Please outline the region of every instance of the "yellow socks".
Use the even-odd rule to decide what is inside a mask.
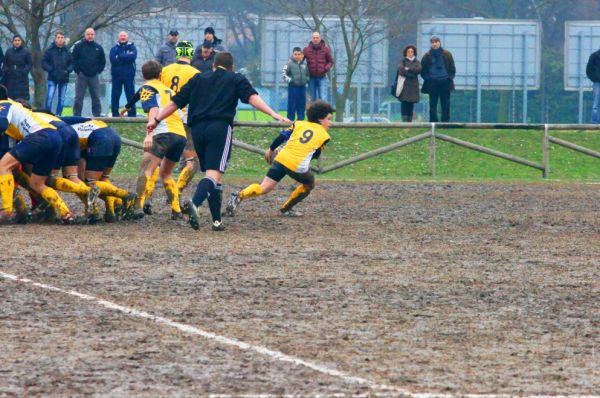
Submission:
[[[87,195],[91,189],[90,187],[86,185],[82,182],[78,183],[62,177],[56,177],[56,181],[55,183],[56,189],[60,191],[74,193],[78,195]]]
[[[310,192],[305,189],[304,185],[300,185],[294,190],[288,199],[280,209],[282,213],[290,210],[294,206],[308,196]]]
[[[115,186],[109,182],[105,181],[95,181],[93,182],[100,190],[101,194],[108,196],[115,196],[123,199],[127,197],[128,193],[126,190],[119,188]]]
[[[139,177],[138,176],[136,192],[138,196],[136,203],[136,208],[141,209],[143,206],[147,198],[151,197],[154,190],[156,181],[151,177],[149,178],[143,175]]]
[[[61,218],[67,216],[70,212],[67,206],[64,201],[63,201],[55,190],[47,186],[41,193],[42,198],[52,206],[59,214]]]
[[[0,175],[0,196],[2,200],[2,210],[8,213],[12,213],[13,209],[14,182],[14,178],[12,174],[7,174],[5,175]]]
[[[188,186],[194,175],[194,173],[191,166],[190,165],[186,165],[179,175],[177,182],[177,188],[178,188],[180,192]]]
[[[241,191],[240,191],[238,195],[240,199],[246,199],[256,197],[262,195],[262,189],[260,185],[256,183],[250,185]]]
[[[179,200],[180,192],[177,185],[171,177],[170,179],[163,181],[164,186],[173,212],[180,213],[181,211]]]

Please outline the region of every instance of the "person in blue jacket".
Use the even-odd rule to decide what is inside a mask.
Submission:
[[[124,87],[127,102],[135,95],[135,89],[134,84],[136,68],[137,49],[134,43],[128,41],[128,34],[123,31],[118,34],[118,42],[110,51],[109,57],[111,64],[112,87],[111,98],[111,108],[113,117],[119,117],[119,101]],[[134,105],[128,112],[128,116],[132,117],[136,117],[136,109]]]

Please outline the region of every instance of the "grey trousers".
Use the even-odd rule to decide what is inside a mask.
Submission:
[[[92,103],[92,113],[94,117],[100,116],[101,110],[99,76],[95,75],[91,77],[87,77],[82,72],[77,75],[75,86],[75,96],[73,106],[73,114],[76,116],[81,116],[86,89],[89,87],[90,95]]]

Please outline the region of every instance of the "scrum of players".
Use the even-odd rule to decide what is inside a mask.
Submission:
[[[139,100],[148,118],[147,135],[143,143],[144,151],[135,190],[131,192],[113,183],[109,177],[121,150],[121,139],[116,131],[103,121],[82,117],[58,117],[45,110],[32,110],[28,103],[8,98],[6,87],[0,86],[0,225],[26,223],[32,221],[47,221],[68,224],[95,224],[101,221],[111,223],[119,220],[140,219],[152,213],[151,199],[157,179],[160,177],[166,192],[173,220],[182,220],[187,213],[192,228],[199,229],[199,207],[203,200],[195,201],[205,182],[213,183],[206,159],[197,156],[188,124],[188,109],[184,106],[176,107],[171,99],[189,81],[201,73],[190,64],[194,49],[190,42],[182,41],[176,45],[177,62],[164,67],[154,61],[148,61],[141,67],[145,83],[127,105],[126,110]],[[308,121],[297,122],[279,134],[265,154],[265,160],[272,165],[261,184],[253,184],[238,193],[232,193],[226,208],[226,215],[233,216],[240,201],[269,193],[286,174],[301,184],[279,210],[280,216],[299,216],[292,208],[306,197],[314,187],[314,179],[309,166],[310,160],[319,156],[330,138],[327,132],[334,111],[329,104],[317,100],[307,110]],[[206,193],[213,221],[212,228],[215,232],[225,230],[221,220],[221,197],[222,187],[219,180],[212,191]],[[277,120],[290,122],[271,110],[246,81],[248,94],[245,101]],[[193,200],[181,201],[180,194],[188,185],[199,168],[207,172],[206,177],[199,183]],[[74,194],[83,204],[84,214],[76,215],[62,198],[63,194]],[[229,157],[231,141],[229,132],[224,165],[220,171],[222,175]],[[179,161],[184,164],[176,182],[172,176]],[[100,201],[105,202],[102,216]],[[231,61],[228,73],[233,73]]]

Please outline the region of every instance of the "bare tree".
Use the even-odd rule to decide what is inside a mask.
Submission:
[[[55,30],[60,29],[65,31],[71,45],[81,38],[84,31],[88,26],[98,30],[132,17],[161,11],[173,6],[150,9],[149,2],[141,0],[104,1],[84,0],[0,0],[0,28],[14,35],[18,34],[24,37],[25,42],[31,52],[33,64],[31,73],[34,81],[34,106],[39,107],[43,105],[46,89],[46,77],[41,65],[41,61],[44,49],[49,45]]]
[[[346,56],[344,65],[336,61],[330,75],[336,109],[336,121],[342,121],[346,101],[351,95],[353,78],[369,45],[373,45],[382,40],[394,38],[407,29],[408,25],[407,21],[415,17],[416,5],[414,1],[394,0],[310,0],[306,1],[272,0],[281,10],[298,18],[304,27],[311,31],[319,31],[329,42],[333,42],[329,36],[326,21],[334,19],[339,29],[335,34],[341,34],[343,43],[343,50]],[[394,18],[392,23],[381,23],[387,22],[390,15]]]

